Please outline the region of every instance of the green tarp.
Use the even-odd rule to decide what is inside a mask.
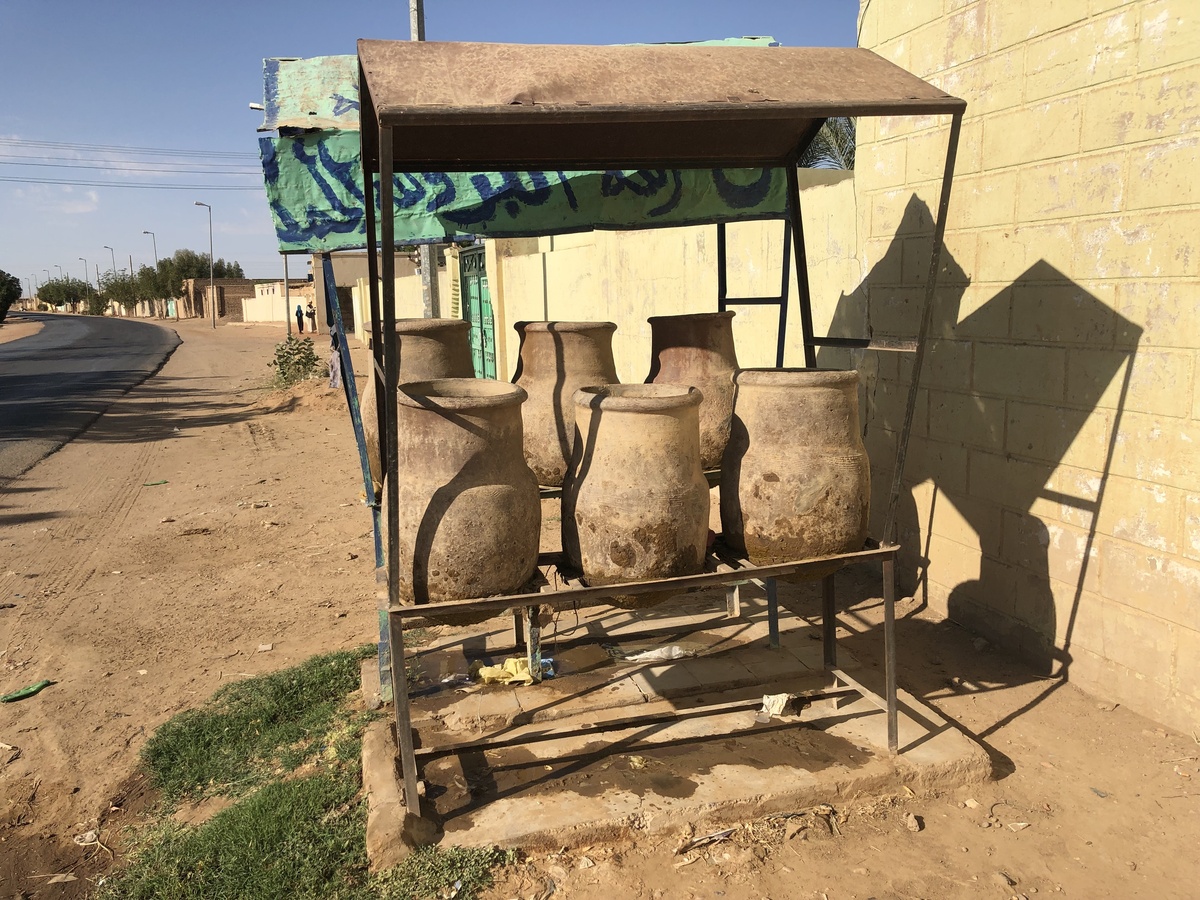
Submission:
[[[450,239],[459,236],[528,236],[600,229],[627,229],[781,217],[786,213],[786,175],[779,169],[681,170],[660,169],[632,171],[469,173],[398,173],[394,179],[394,217],[397,244]],[[264,59],[264,121],[259,131],[279,130],[279,136],[259,138],[266,191],[281,251],[328,251],[368,247],[360,156],[358,63],[356,56],[332,56],[307,59]],[[768,46],[776,44],[770,37],[752,37],[702,43]]]
[[[656,227],[780,217],[786,212],[786,177],[783,169],[661,170],[573,172],[553,171],[501,173],[399,173],[394,176],[395,242],[402,244],[472,235],[513,237],[574,232],[592,228],[613,229]],[[281,251],[327,251],[367,246],[358,132],[326,131],[260,139],[266,189]]]

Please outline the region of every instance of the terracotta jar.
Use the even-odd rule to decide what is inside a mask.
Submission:
[[[737,389],[729,443],[724,454],[720,487],[720,509],[724,542],[758,566],[858,550],[862,548],[868,529],[870,486],[869,462],[858,425],[858,372],[791,369],[745,369],[734,375]]]
[[[524,439],[526,460],[542,485],[562,485],[574,439],[575,415],[572,399],[576,391],[586,386],[618,383],[612,349],[612,338],[617,326],[610,322],[517,322],[514,327],[520,336],[519,362],[514,381],[528,392],[529,398],[523,410],[525,429]]]
[[[692,385],[704,394],[700,412],[701,465],[707,470],[719,466],[728,438],[734,398],[733,376],[738,367],[732,332],[733,311],[653,317],[648,319],[652,334],[651,367],[645,382]]]
[[[475,376],[469,340],[470,323],[462,319],[444,318],[407,318],[397,320],[395,329],[399,358],[399,384],[443,378],[469,378]],[[375,377],[368,377],[359,402],[372,477],[378,491],[383,479],[381,460]]]
[[[698,411],[702,400],[699,390],[688,385],[609,385],[582,388],[574,397],[577,431],[571,463],[563,488],[562,509],[563,548],[570,562],[582,571],[586,582],[592,586],[699,573],[704,568],[709,522],[709,488],[700,465]],[[668,593],[647,597],[613,598],[616,602],[631,606],[666,598]]]
[[[400,600],[410,605],[512,593],[524,586],[535,570],[539,549],[541,512],[538,484],[523,458],[521,406],[527,396],[521,387],[486,379],[443,379],[401,385],[398,396],[399,524]],[[457,622],[486,619],[486,614],[455,616]]]

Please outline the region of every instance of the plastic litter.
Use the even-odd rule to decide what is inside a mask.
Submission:
[[[624,659],[629,662],[667,661],[697,656],[695,651],[688,650],[678,645],[667,645],[662,647],[625,655]]]
[[[769,722],[771,718],[781,716],[792,698],[786,693],[772,695],[764,695],[762,699],[762,707],[756,716],[756,723],[763,724]]]
[[[488,666],[477,663],[471,667],[471,672],[476,681],[483,684],[531,684],[535,681],[529,670],[528,660],[524,657],[509,657],[499,666]],[[541,662],[543,678],[554,678],[554,661],[550,658],[543,658]]]
[[[55,683],[50,680],[43,680],[10,693],[0,696],[0,702],[5,703],[14,702],[34,696],[45,688]]]

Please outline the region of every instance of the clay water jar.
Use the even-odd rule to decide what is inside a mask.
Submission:
[[[699,411],[703,395],[696,388],[682,385],[649,384],[588,386],[575,393],[576,432],[574,448],[562,495],[562,533],[564,553],[590,586],[613,585],[629,581],[690,575],[702,571],[707,547],[709,512],[709,489],[700,464]],[[646,605],[669,597],[673,592],[612,598],[618,605]]]
[[[541,513],[538,483],[523,458],[521,406],[527,396],[521,387],[494,380],[457,378],[402,384],[398,393],[399,519],[400,602],[416,604],[499,595],[520,590],[535,572],[539,549]],[[455,622],[481,621],[491,614],[453,616]]]
[[[792,369],[744,369],[734,375],[737,390],[728,445],[723,458],[720,488],[720,510],[724,543],[758,566],[860,550],[867,535],[870,492],[869,462],[859,429],[858,372]]]
[[[446,318],[406,318],[396,320],[395,337],[399,361],[399,384],[445,378],[469,378],[475,376],[469,340],[470,323],[462,319]],[[375,377],[368,377],[360,401],[360,407],[371,473],[377,490],[383,479],[380,448]]]
[[[701,465],[707,470],[719,466],[728,439],[734,398],[733,376],[738,366],[732,331],[733,311],[653,317],[648,318],[652,336],[651,367],[645,382],[681,384],[697,387],[704,395],[700,410]]]
[[[617,326],[610,322],[537,321],[515,323],[514,328],[520,336],[519,362],[513,382],[526,390],[529,398],[523,410],[525,429],[524,439],[526,460],[542,485],[561,486],[571,455],[575,429],[575,413],[572,398],[580,388],[593,385],[614,384],[618,382],[612,348],[612,338]]]

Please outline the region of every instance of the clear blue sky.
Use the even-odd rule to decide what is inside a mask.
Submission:
[[[60,273],[82,278],[84,257],[93,282],[96,269],[123,268],[153,263],[152,230],[160,258],[183,246],[205,253],[208,248],[208,213],[194,201],[212,204],[215,256],[240,262],[249,277],[282,277],[282,269],[261,184],[258,173],[256,130],[262,115],[246,105],[262,100],[262,58],[353,54],[357,38],[408,39],[408,2],[295,2],[100,3],[77,0],[0,0],[0,270],[41,282]],[[854,46],[858,0],[498,0],[426,0],[427,39],[541,43],[607,43],[683,41],[768,34],[788,46]],[[47,183],[64,181],[157,185],[149,188]],[[173,152],[150,154],[108,147]]]

